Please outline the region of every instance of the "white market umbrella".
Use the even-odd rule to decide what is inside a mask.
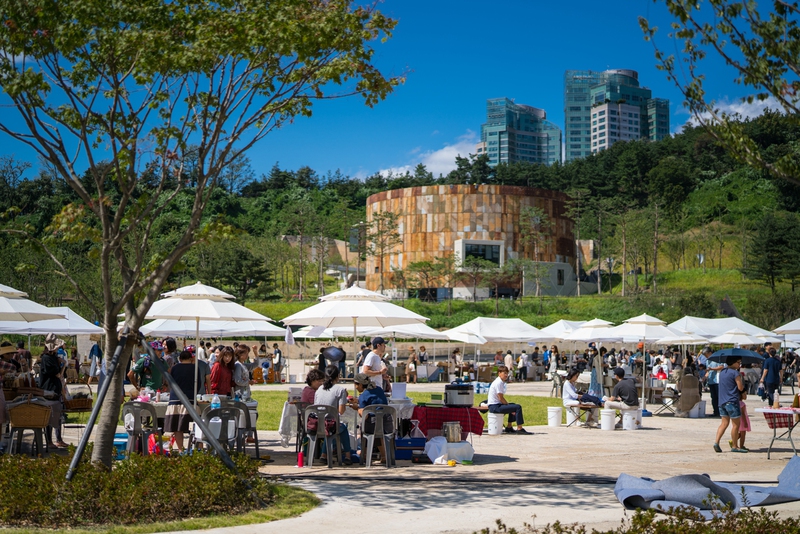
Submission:
[[[564,337],[573,331],[583,325],[586,321],[570,321],[562,319],[540,330],[542,334],[550,335],[552,339],[557,340],[555,339],[562,340],[566,338]]]
[[[758,345],[763,344],[763,341],[754,336],[750,335],[739,329],[734,329],[727,331],[723,334],[710,338],[709,342],[720,344],[749,345]]]
[[[784,335],[800,334],[800,318],[774,329],[773,332],[777,334]]]
[[[620,337],[610,333],[613,323],[600,319],[596,318],[586,322],[562,338],[562,339],[572,341],[621,341]]]
[[[490,342],[498,342],[519,343],[543,339],[551,339],[551,337],[542,334],[540,330],[525,322],[517,318],[500,319],[496,318],[479,317],[467,322],[454,328],[447,332],[462,332],[476,335],[481,337]]]
[[[66,314],[53,311],[53,310],[28,299],[26,293],[15,289],[5,285],[0,284],[0,321],[27,322],[33,322],[54,319],[64,319]]]
[[[438,331],[422,323],[410,323],[412,324],[398,325],[381,328],[370,328],[364,333],[371,336],[378,336],[389,335],[402,338],[404,337],[428,340],[444,340],[449,339],[443,331]]]
[[[732,317],[713,319],[686,316],[670,324],[669,327],[679,331],[689,332],[709,338],[723,334],[728,331],[734,329],[738,329],[751,336],[760,335],[772,335],[772,333],[764,329],[751,324],[736,317]]]
[[[708,339],[702,336],[686,332],[680,332],[679,334],[675,335],[666,336],[655,341],[655,344],[660,345],[700,345],[709,343]]]
[[[629,319],[612,329],[609,334],[622,339],[625,342],[643,342],[648,339],[652,344],[656,340],[669,336],[676,336],[682,333],[668,327],[665,322],[655,317],[645,314]]]
[[[285,329],[278,327],[267,321],[214,321],[200,320],[199,336],[204,337],[222,338],[263,336],[268,337],[284,337]],[[197,320],[188,320],[158,319],[140,327],[140,331],[148,336],[190,337],[197,334]]]
[[[198,282],[193,285],[184,287],[165,293],[168,297],[153,303],[145,318],[152,320],[156,319],[195,320],[195,333],[198,346],[200,338],[200,320],[235,321],[270,321],[269,318],[231,301],[234,297],[216,288]],[[195,391],[197,388],[198,360],[196,357],[195,372]],[[194,400],[196,407],[196,396]]]
[[[48,309],[53,314],[62,316],[61,318],[35,321],[31,322],[15,321],[0,321],[0,333],[9,334],[36,335],[45,335],[49,333],[64,335],[104,334],[104,329],[89,322],[67,307],[53,307]]]
[[[755,335],[757,336],[752,336],[759,340],[762,344],[767,342],[774,343],[783,343],[784,340],[776,336],[762,335]]]
[[[320,298],[321,302],[283,319],[283,323],[288,326],[299,325],[323,326],[327,328],[352,326],[354,355],[357,351],[357,330],[361,327],[386,327],[399,325],[425,322],[429,319],[404,308],[393,304],[383,295],[358,288],[354,286],[343,291],[332,293]],[[374,296],[374,300],[369,299],[370,293]]]

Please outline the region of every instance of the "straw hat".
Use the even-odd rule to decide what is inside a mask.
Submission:
[[[64,340],[56,337],[54,333],[48,333],[45,339],[45,350],[48,352],[53,352],[64,346],[65,344]]]
[[[9,343],[10,344],[0,346],[0,356],[11,353],[16,353],[17,351],[16,347],[15,347]]]

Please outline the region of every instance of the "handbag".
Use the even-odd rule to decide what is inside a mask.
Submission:
[[[756,394],[763,400],[767,398],[767,394],[766,393],[765,388],[763,385],[759,385]]]

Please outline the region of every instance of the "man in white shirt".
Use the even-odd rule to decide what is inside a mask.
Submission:
[[[375,337],[372,341],[372,349],[364,360],[361,372],[367,375],[379,388],[383,388],[383,379],[382,358],[386,351],[386,345],[385,340],[381,337]]]
[[[524,422],[522,410],[520,404],[510,403],[505,399],[506,383],[509,378],[509,369],[504,365],[498,366],[498,376],[492,383],[489,390],[487,403],[490,413],[509,414],[508,424],[503,433],[507,433],[530,434],[523,427]],[[516,422],[516,431],[513,427],[514,419]]]

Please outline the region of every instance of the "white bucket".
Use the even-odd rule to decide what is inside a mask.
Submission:
[[[622,424],[624,430],[635,430],[638,428],[637,423],[637,418],[638,410],[623,410],[622,413]],[[638,420],[641,421],[641,419]]]
[[[580,412],[579,408],[575,407],[573,408],[567,407],[566,412],[566,420],[567,426],[574,425],[576,424],[576,421],[579,417]]]
[[[608,409],[601,409],[600,412],[600,418],[601,430],[609,431],[613,431],[615,428],[616,410]]]
[[[488,431],[489,435],[497,435],[501,434],[503,430],[503,426],[504,414],[498,413],[488,413]]]
[[[297,383],[297,375],[291,374],[293,375],[289,375],[289,381],[292,385],[293,384]]]
[[[705,400],[701,400],[699,404],[698,410],[698,414],[699,418],[705,418],[706,416],[706,402]]]
[[[450,384],[456,381],[456,375],[454,374],[449,374],[448,376]]]
[[[700,406],[702,401],[700,401],[691,408],[689,412],[689,418],[699,418],[700,416]]]
[[[562,419],[562,407],[548,407],[548,427],[560,427]]]

